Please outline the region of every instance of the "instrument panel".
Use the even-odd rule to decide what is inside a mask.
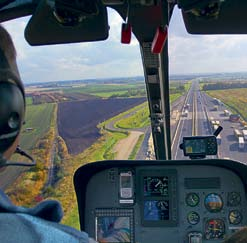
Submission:
[[[220,242],[237,230],[246,225],[246,198],[244,186],[239,176],[232,171],[228,169],[216,166],[206,165],[177,165],[157,166],[153,165],[143,166],[138,166],[114,167],[96,173],[88,182],[86,190],[84,217],[85,225],[83,229],[99,242],[122,242],[139,243],[152,242],[156,243],[173,242]]]

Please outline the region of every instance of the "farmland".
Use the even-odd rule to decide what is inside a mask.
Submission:
[[[50,92],[35,92],[31,93],[31,97],[28,97],[27,101],[30,103],[30,99],[33,104],[53,103],[56,103],[68,101],[84,100],[95,99],[95,96],[88,94],[84,94],[76,91],[76,89],[73,89],[74,92],[72,93],[65,93],[65,95],[62,91]]]
[[[60,135],[65,141],[68,148],[69,153],[73,154],[77,154],[81,152],[92,144],[101,136],[98,128],[97,127],[98,124],[120,113],[144,102],[147,98],[132,98],[130,99],[99,99],[83,101],[72,102],[68,102],[60,103],[58,107],[58,130]]]
[[[37,143],[40,138],[44,137],[44,136],[48,131],[50,127],[51,121],[53,114],[55,106],[55,104],[42,104],[40,105],[28,105],[26,109],[26,115],[25,120],[26,122],[22,130],[21,143],[22,147],[29,150],[33,148]]]
[[[54,198],[59,200],[62,204],[66,215],[65,220],[70,218],[71,211],[75,206],[75,197],[73,191],[72,176],[75,170],[82,164],[98,160],[111,159],[115,158],[114,150],[115,144],[129,135],[128,131],[113,131],[109,132],[104,125],[109,118],[115,117],[119,114],[131,113],[129,118],[136,121],[136,127],[145,126],[149,121],[148,109],[146,104],[141,105],[144,109],[139,112],[140,108],[136,109],[136,106],[144,103],[147,98],[115,98],[105,99],[108,97],[140,97],[145,90],[145,86],[139,83],[135,84],[126,84],[82,85],[79,87],[57,87],[51,91],[47,89],[43,91],[36,92],[35,89],[29,93],[26,119],[26,123],[23,128],[21,144],[24,149],[32,150],[34,157],[38,162],[37,166],[26,173],[18,179],[9,192],[12,198],[16,203],[24,205],[32,205],[36,203],[36,198]],[[51,186],[47,189],[46,182],[48,175],[47,171],[52,160],[58,167],[59,179]],[[173,87],[174,94],[170,96],[172,101],[181,95],[182,89],[181,84]],[[61,136],[64,140],[59,141],[63,144],[63,150],[57,145],[55,156],[53,150],[51,149],[58,139],[55,139],[57,135]],[[135,158],[136,153],[142,142],[144,136],[140,136],[136,146],[129,158]],[[40,141],[45,139],[44,146],[35,146],[36,144],[40,145]],[[141,120],[145,112],[145,120]],[[56,132],[56,124],[58,129],[58,135]],[[70,154],[66,153],[68,148]],[[131,127],[133,125],[128,125],[127,128]]]

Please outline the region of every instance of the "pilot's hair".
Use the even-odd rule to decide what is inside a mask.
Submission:
[[[4,53],[6,57],[9,61],[15,61],[16,57],[16,52],[11,36],[9,34],[1,24],[0,27],[0,48]]]

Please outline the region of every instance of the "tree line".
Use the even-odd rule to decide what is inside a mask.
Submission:
[[[247,82],[239,82],[235,83],[237,82],[232,83],[226,82],[228,83],[224,82],[218,82],[216,83],[204,84],[202,90],[206,91],[209,90],[215,90],[232,89],[243,88],[247,88]]]
[[[125,97],[125,98],[128,97],[133,97],[137,96],[138,97],[142,96],[142,97],[147,95],[146,90],[147,89],[128,89],[127,91],[121,94],[117,93],[114,94],[110,96],[110,98]],[[185,86],[183,85],[177,85],[179,86],[174,86],[170,88],[170,94],[174,94],[181,93],[185,92]]]

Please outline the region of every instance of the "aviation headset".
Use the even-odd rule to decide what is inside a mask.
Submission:
[[[3,51],[0,48],[0,167],[5,166],[11,165],[15,165],[28,166],[37,164],[32,157],[22,150],[18,145],[15,152],[20,154],[26,157],[32,161],[31,163],[15,162],[11,162],[6,159],[3,154],[12,146],[15,141],[21,130],[22,124],[24,123],[25,107],[25,97],[24,88],[22,83],[20,79],[15,75],[11,69],[10,65]]]
[[[24,89],[21,80],[12,72],[9,64],[4,52],[0,49],[0,154],[2,154],[13,144],[17,137],[20,132],[22,124],[24,120],[25,108],[25,102]]]

